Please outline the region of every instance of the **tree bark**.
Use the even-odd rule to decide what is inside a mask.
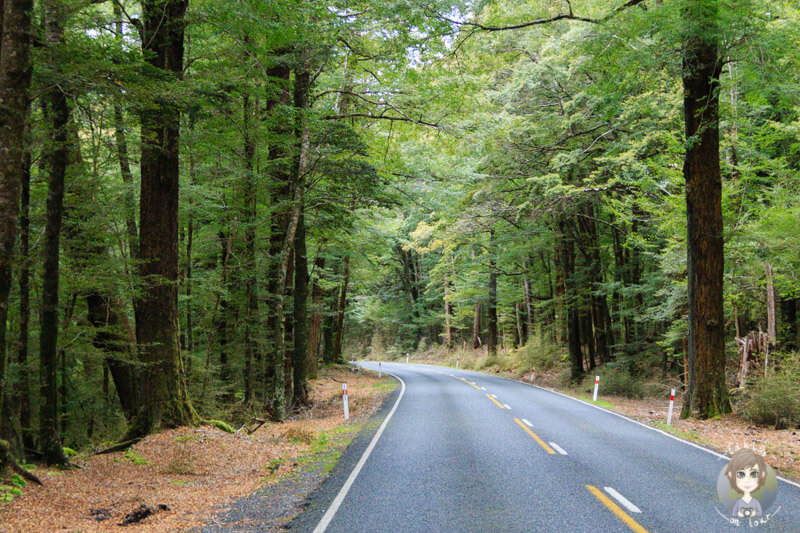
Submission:
[[[721,70],[721,61],[718,53],[717,0],[685,0],[683,7],[683,21],[685,34],[683,54],[683,73],[686,150],[683,172],[686,183],[687,221],[687,256],[689,312],[688,354],[689,374],[687,391],[681,417],[695,416],[704,419],[716,417],[731,410],[725,379],[724,322],[723,307],[723,223],[721,205],[722,186],[719,157],[719,77]]]
[[[19,328],[17,358],[19,369],[19,378],[16,389],[15,400],[19,410],[19,419],[23,449],[27,451],[33,451],[34,447],[33,433],[31,428],[30,371],[28,356],[30,305],[30,194],[30,172],[31,158],[30,149],[25,150],[25,168],[21,185],[21,203],[19,217],[20,249],[19,300]]]
[[[490,253],[491,253],[488,292],[488,303],[487,310],[488,314],[487,325],[488,332],[487,339],[487,351],[489,356],[496,355],[497,351],[498,337],[497,293],[497,283],[496,260],[494,256],[494,250],[492,246]]]
[[[178,221],[180,110],[167,102],[159,102],[156,106],[143,110],[141,115],[142,133],[139,256],[140,261],[139,273],[144,287],[135,302],[136,331],[140,360],[145,364],[141,381],[139,410],[124,441],[149,433],[154,428],[195,424],[197,416],[188,398],[180,349],[177,302],[178,262]],[[143,0],[143,50],[149,64],[180,80],[183,68],[185,13],[189,0]]]
[[[6,344],[8,301],[12,277],[12,255],[17,233],[17,221],[20,198],[20,185],[25,167],[25,132],[28,116],[28,90],[31,78],[30,51],[30,39],[32,0],[7,0],[0,3],[0,89],[0,175],[0,416],[6,412],[4,404],[6,393]]]
[[[263,353],[259,346],[254,334],[257,328],[258,305],[257,290],[256,233],[257,197],[255,165],[255,156],[256,148],[252,120],[254,113],[258,112],[258,102],[255,103],[255,110],[251,107],[249,95],[245,93],[243,103],[244,155],[245,164],[244,205],[242,216],[245,238],[245,259],[244,263],[245,273],[245,303],[246,307],[245,316],[244,348],[245,364],[245,404],[251,404],[254,399],[254,388],[256,384],[256,377],[262,375],[263,369]]]
[[[481,345],[480,332],[481,334],[481,324],[480,320],[481,316],[481,303],[477,301],[474,308],[473,317],[472,349],[478,349]]]
[[[135,216],[135,210],[134,179],[130,168],[130,164],[123,112],[120,104],[114,103],[114,112],[115,142],[121,175],[125,188],[124,198],[125,204],[125,218],[128,241],[129,258],[136,259],[138,250],[138,233]],[[120,43],[122,43],[123,28],[122,15],[119,5],[115,2],[113,4],[114,14],[118,19],[116,29]]]
[[[321,254],[320,249],[314,262],[314,268],[315,276],[312,283],[311,296],[312,301],[311,306],[311,316],[309,328],[307,362],[306,366],[309,378],[316,378],[318,365],[320,342],[322,332],[323,314],[323,302],[324,292],[320,284],[325,263],[325,259]]]
[[[444,301],[445,325],[445,346],[448,350],[453,348],[453,344],[452,318],[453,312],[452,305],[450,301],[450,291],[449,280],[446,273],[443,277]]]
[[[347,293],[349,278],[350,255],[348,253],[343,260],[343,270],[341,287],[339,292],[339,296],[337,309],[336,328],[336,333],[333,356],[335,361],[342,361],[342,344],[344,320],[345,311],[347,299]]]
[[[308,289],[308,273],[305,222],[304,216],[301,212],[295,237],[295,255],[294,327],[293,366],[293,405],[304,405],[308,404],[307,363],[308,341],[307,309]]]
[[[46,96],[47,115],[51,122],[51,132],[54,148],[49,156],[49,175],[44,244],[43,248],[44,264],[42,279],[42,299],[40,313],[40,397],[39,438],[43,459],[49,464],[67,464],[68,460],[64,454],[59,431],[58,417],[57,358],[60,238],[62,225],[64,190],[64,185],[69,156],[68,131],[70,107],[65,95],[57,85]],[[62,32],[58,5],[54,0],[46,4],[46,38],[48,47],[56,47],[60,42]]]
[[[583,359],[580,341],[580,331],[577,292],[574,277],[575,272],[574,241],[565,228],[566,223],[562,221],[559,247],[560,249],[559,260],[564,287],[564,296],[567,318],[567,338],[569,355],[571,379],[575,382],[580,381],[584,374]]]

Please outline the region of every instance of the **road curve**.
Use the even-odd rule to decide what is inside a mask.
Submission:
[[[353,445],[335,473],[311,496],[307,510],[291,524],[293,529],[305,531],[350,532],[530,532],[720,532],[749,530],[800,533],[800,487],[781,481],[776,498],[761,520],[740,518],[738,524],[731,524],[717,500],[716,479],[727,461],[706,450],[591,405],[540,388],[494,376],[426,365],[384,363],[381,368],[404,381],[405,389],[380,429]],[[377,370],[377,363],[363,363],[364,367]]]

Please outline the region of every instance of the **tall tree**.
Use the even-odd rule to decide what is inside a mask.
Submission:
[[[39,425],[39,439],[44,460],[49,464],[64,464],[68,463],[61,444],[58,422],[58,394],[56,374],[57,358],[60,242],[64,202],[64,186],[69,157],[68,127],[70,122],[70,106],[66,95],[59,84],[54,84],[46,96],[46,116],[50,119],[53,147],[49,154],[49,176],[46,212],[42,298],[40,313],[40,383],[41,399]],[[46,42],[52,54],[57,57],[57,49],[63,34],[63,12],[59,0],[49,0],[46,5]],[[57,65],[53,71],[60,71]]]
[[[28,90],[31,78],[30,53],[30,39],[32,0],[1,0],[0,5],[0,137],[0,223],[0,417],[5,416],[6,376],[6,338],[9,295],[12,277],[12,255],[17,233],[17,223],[20,195],[20,187],[25,165],[25,127],[28,115]]]
[[[686,183],[688,296],[689,300],[689,328],[688,351],[689,373],[687,392],[681,417],[713,418],[731,410],[725,380],[725,364],[723,290],[724,253],[723,248],[722,187],[719,152],[719,81],[722,65],[719,49],[718,4],[717,0],[684,0],[682,15],[684,32],[683,65],[684,109],[686,150],[683,171]]]
[[[131,439],[147,434],[154,428],[194,424],[196,415],[188,396],[183,374],[183,363],[180,352],[177,302],[180,109],[165,96],[141,112],[141,134],[142,138],[139,253],[140,265],[139,272],[144,288],[135,303],[136,333],[140,359],[145,365],[142,373],[139,411],[131,424],[127,437]],[[142,46],[146,61],[154,68],[175,79],[180,79],[183,69],[185,14],[189,0],[143,0]]]

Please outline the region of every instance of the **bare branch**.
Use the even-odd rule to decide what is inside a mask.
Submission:
[[[589,23],[596,24],[604,23],[613,18],[622,11],[626,9],[643,3],[646,0],[631,0],[619,6],[604,16],[598,19],[588,18],[574,15],[572,9],[571,3],[567,1],[568,7],[568,13],[562,13],[551,17],[532,20],[522,23],[505,26],[488,26],[476,22],[464,21],[459,21],[445,16],[439,13],[434,13],[437,18],[458,26],[471,26],[483,31],[494,32],[521,29],[533,26],[547,24],[563,20],[572,20]]]

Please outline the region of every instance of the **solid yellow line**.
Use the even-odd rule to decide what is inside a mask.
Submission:
[[[456,378],[471,386],[479,390],[481,388],[468,381],[462,378]]]
[[[590,485],[586,485],[587,489],[610,510],[627,525],[630,529],[636,533],[648,533],[646,529],[639,524],[596,487]]]
[[[541,439],[525,425],[523,423],[519,418],[514,418],[515,422],[527,432],[547,453],[552,454],[556,453],[550,446]]]
[[[488,398],[497,405],[500,409],[504,409],[503,405],[499,403],[496,399],[492,398],[489,394],[486,394],[487,399]]]

